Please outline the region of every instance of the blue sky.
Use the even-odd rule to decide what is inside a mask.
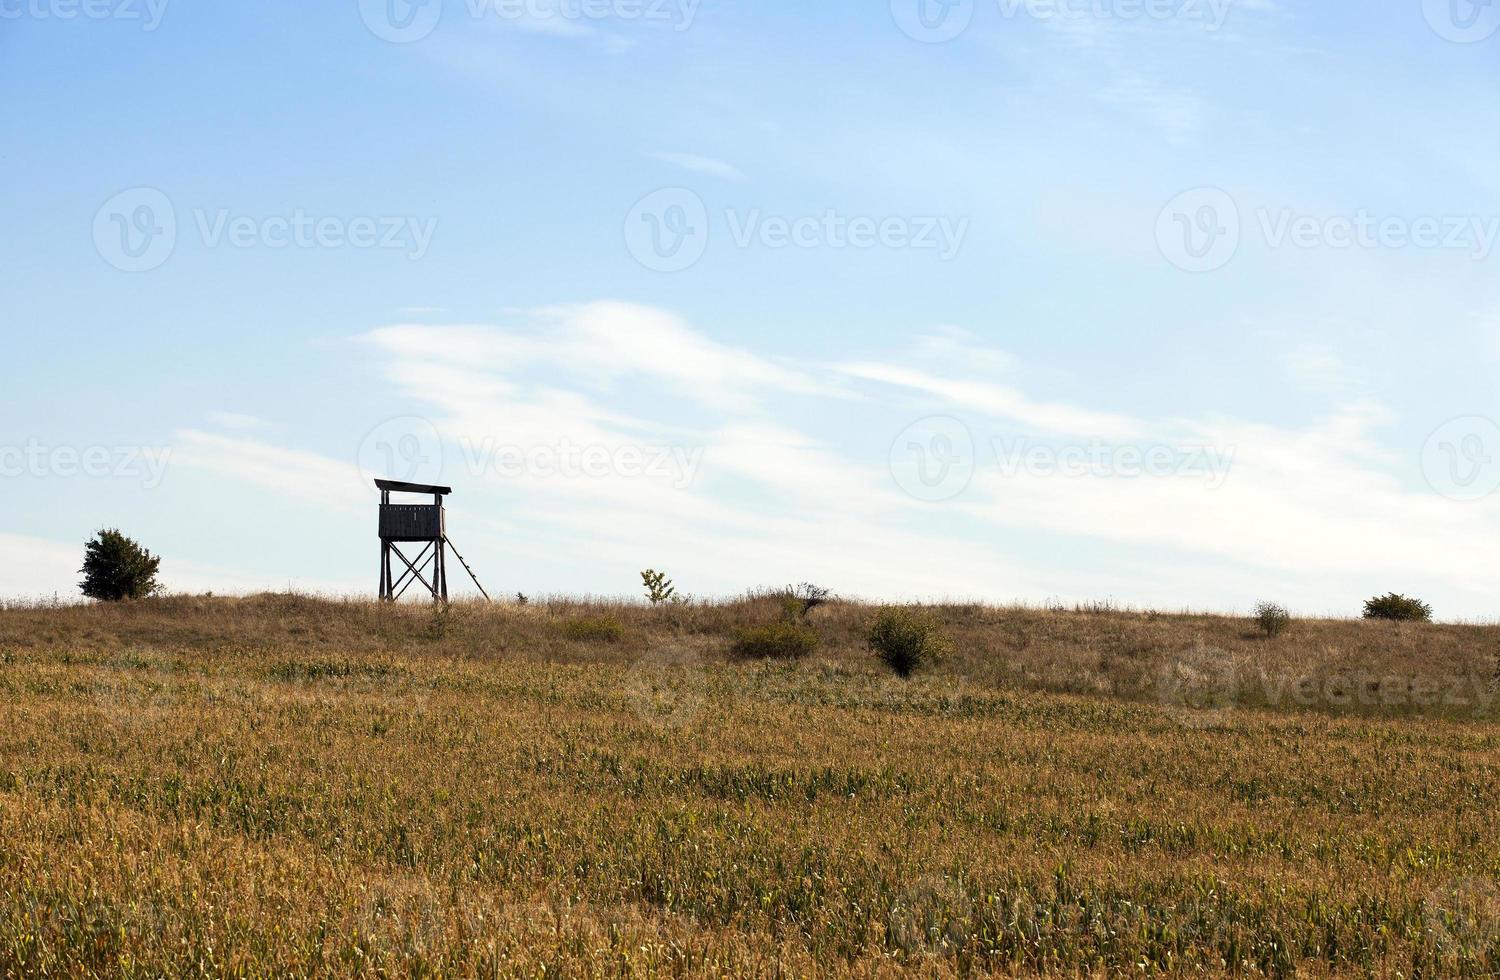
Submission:
[[[1281,0],[836,0],[818,5],[718,0],[350,0],[209,5],[157,0],[0,0],[1,133],[0,324],[11,369],[0,393],[0,595],[72,593],[83,540],[98,526],[118,526],[160,552],[173,589],[374,591],[375,472],[453,484],[452,537],[494,592],[633,594],[641,567],[667,568],[685,591],[710,596],[807,578],[863,597],[1078,601],[1239,610],[1268,597],[1302,612],[1352,613],[1375,591],[1419,592],[1449,618],[1493,618],[1500,579],[1490,555],[1499,528],[1500,136],[1489,122],[1500,79],[1500,8],[1461,0],[1296,4]]]

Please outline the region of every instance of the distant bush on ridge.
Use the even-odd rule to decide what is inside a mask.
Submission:
[[[1276,637],[1285,631],[1291,624],[1291,615],[1284,607],[1272,602],[1259,602],[1255,608],[1255,620],[1267,637]]]
[[[1431,622],[1433,611],[1431,606],[1420,600],[1395,593],[1370,599],[1365,603],[1364,618],[1371,619],[1402,621]]]

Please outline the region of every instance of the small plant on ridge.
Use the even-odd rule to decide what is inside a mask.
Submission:
[[[1284,632],[1291,624],[1291,614],[1283,607],[1273,602],[1259,602],[1255,608],[1255,619],[1258,625],[1267,637],[1273,638]]]
[[[642,582],[647,594],[647,598],[653,607],[658,606],[663,603],[672,601],[676,596],[676,589],[671,580],[667,579],[665,573],[649,569],[641,573]]]

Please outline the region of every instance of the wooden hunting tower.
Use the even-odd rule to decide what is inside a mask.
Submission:
[[[472,571],[447,538],[444,498],[452,493],[452,488],[376,479],[375,483],[381,494],[379,533],[381,544],[380,599],[395,602],[416,582],[420,582],[431,594],[435,602],[448,602],[447,553],[451,549],[485,598],[489,598]],[[431,504],[391,503],[392,493],[432,496]],[[423,549],[415,560],[409,559],[400,549],[400,544],[423,544]],[[400,561],[406,568],[399,576],[393,576],[392,555]],[[431,580],[426,576],[430,566]]]

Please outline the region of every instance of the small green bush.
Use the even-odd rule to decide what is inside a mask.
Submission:
[[[659,606],[663,603],[673,601],[678,597],[673,583],[664,573],[649,569],[641,572],[642,583],[647,593],[648,600],[653,607]]]
[[[580,642],[603,643],[617,643],[624,637],[624,627],[614,616],[586,617],[566,621],[561,628],[567,638]]]
[[[1283,607],[1273,602],[1259,602],[1255,608],[1255,619],[1261,630],[1269,637],[1276,637],[1285,631],[1291,624],[1291,614]]]
[[[1430,622],[1433,611],[1431,606],[1417,599],[1394,593],[1383,596],[1372,598],[1365,603],[1364,618],[1371,619],[1402,621]]]
[[[747,659],[800,659],[813,653],[819,645],[819,637],[816,630],[800,623],[783,621],[770,625],[736,629],[733,650],[736,656]]]
[[[888,607],[880,611],[871,626],[868,636],[869,645],[882,661],[900,676],[905,678],[930,665],[946,653],[948,644],[937,622],[930,616],[916,609],[896,607]]]

